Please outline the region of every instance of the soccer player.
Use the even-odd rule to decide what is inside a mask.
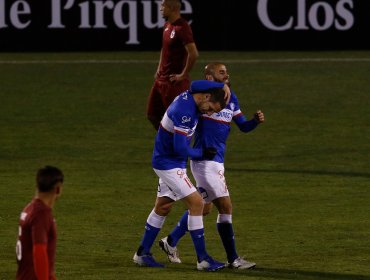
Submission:
[[[193,38],[193,34],[191,28],[186,20],[180,15],[181,4],[181,0],[162,0],[160,11],[166,22],[163,28],[162,46],[160,54],[160,59],[155,76],[155,80],[148,98],[146,111],[147,117],[157,131],[161,120],[167,108],[178,94],[183,92],[189,88],[190,84],[190,80],[189,73],[195,63],[198,56],[198,51]]]
[[[226,104],[224,96],[224,83],[200,80],[192,82],[189,90],[182,93],[174,100],[165,113],[156,136],[152,160],[152,166],[159,179],[157,196],[154,208],[148,216],[143,237],[139,248],[133,258],[134,262],[141,266],[158,267],[164,266],[154,260],[150,250],[171,209],[174,202],[179,200],[183,201],[189,210],[187,226],[193,241],[197,256],[197,270],[203,270],[214,271],[223,268],[225,264],[213,260],[206,251],[204,238],[203,217],[203,200],[189,179],[186,172],[187,157],[212,159],[217,153],[214,147],[209,147],[190,148],[190,142],[201,114],[211,115],[222,110]]]
[[[198,149],[204,147],[211,146],[217,148],[217,154],[213,159],[201,158],[192,158],[191,163],[191,171],[196,181],[196,185],[206,204],[204,208],[203,214],[207,214],[211,211],[212,202],[217,208],[219,213],[217,219],[217,228],[227,255],[228,262],[228,266],[232,268],[245,269],[254,268],[256,264],[248,261],[242,258],[237,254],[235,244],[232,223],[232,205],[224,174],[224,157],[226,145],[226,141],[230,131],[231,120],[233,120],[242,132],[249,132],[256,128],[258,124],[264,122],[264,114],[259,110],[254,114],[254,118],[247,120],[240,109],[236,95],[232,92],[230,101],[226,107],[221,112],[210,115],[203,114],[196,130],[194,148]],[[187,232],[188,211],[186,211],[177,225],[169,235],[158,242],[160,246],[167,255],[170,262],[177,263],[181,263],[176,246],[180,239]],[[220,82],[230,85],[229,76],[226,66],[221,63],[210,63],[205,68],[205,77],[207,80]]]
[[[54,268],[56,245],[56,225],[52,213],[52,209],[55,203],[56,199],[60,196],[64,179],[62,171],[55,167],[47,166],[38,170],[36,178],[37,189],[35,198],[25,207],[21,213],[19,223],[19,234],[16,246],[16,255],[18,263],[18,268],[16,276],[16,280],[56,280]]]

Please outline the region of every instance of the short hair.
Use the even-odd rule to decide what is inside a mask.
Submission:
[[[214,76],[216,67],[220,66],[221,65],[226,65],[220,62],[212,62],[208,64],[207,64],[204,69],[204,76],[209,75]]]
[[[168,6],[173,9],[174,8],[180,10],[181,8],[181,0],[164,0],[166,1]]]
[[[215,88],[211,88],[204,92],[211,94],[210,101],[210,102],[215,103],[220,103],[221,108],[223,109],[226,107],[225,92],[223,88],[217,88],[219,87]]]
[[[59,182],[63,183],[64,179],[64,176],[61,170],[56,167],[50,166],[46,166],[44,167],[39,169],[37,173],[36,180],[37,187],[39,192],[48,192],[54,189],[54,186]]]

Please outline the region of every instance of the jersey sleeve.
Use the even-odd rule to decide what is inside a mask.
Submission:
[[[170,117],[172,119],[174,126],[174,133],[183,134],[181,135],[187,136],[191,130],[191,126],[190,128],[189,124],[192,123],[194,116],[191,114],[186,110],[179,104],[176,105],[178,105],[176,109],[178,109],[173,111]]]
[[[257,127],[258,123],[257,122],[254,118],[250,120],[247,120],[245,116],[242,112],[240,108],[239,103],[237,98],[233,93],[232,97],[232,101],[234,105],[233,114],[233,119],[234,121],[237,125],[239,129],[243,132],[249,132],[253,130]]]
[[[175,133],[174,136],[174,149],[175,153],[181,156],[186,157],[190,157],[194,159],[198,159],[202,157],[203,155],[203,150],[198,148],[191,148],[188,143],[187,140],[186,136],[181,134]]]
[[[222,88],[224,87],[224,83],[217,82],[205,80],[196,80],[192,82],[190,86],[190,92],[193,93],[199,93],[206,92],[211,89],[214,88]]]
[[[175,110],[171,116],[174,126],[174,149],[175,153],[181,156],[198,158],[202,156],[203,151],[200,149],[195,149],[190,147],[188,141],[188,135],[192,132],[193,128],[188,125],[193,123],[193,119],[197,116],[192,115],[186,108],[183,104],[177,104],[177,110]]]
[[[185,21],[184,20],[184,24],[181,25],[179,29],[178,35],[181,41],[184,46],[190,43],[192,43],[194,42],[192,30],[189,24]]]
[[[49,265],[47,249],[47,245],[45,244],[35,244],[33,247],[33,260],[35,273],[37,277],[38,280],[49,280]]]
[[[231,98],[230,103],[233,103],[233,109],[232,107],[233,113],[233,117],[234,121],[240,117],[243,117],[245,120],[245,117],[240,108],[239,102],[235,94],[233,93]]]

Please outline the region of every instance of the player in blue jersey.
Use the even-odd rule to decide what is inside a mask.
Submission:
[[[201,114],[211,115],[216,112],[220,112],[226,106],[225,93],[230,90],[223,83],[203,80],[192,82],[190,89],[177,96],[165,113],[156,136],[152,160],[152,166],[159,179],[157,197],[154,208],[149,215],[146,223],[144,235],[138,249],[133,258],[134,262],[141,266],[158,267],[164,266],[156,261],[150,252],[151,247],[164,223],[166,217],[169,213],[174,202],[181,199],[189,210],[187,229],[191,235],[197,255],[197,269],[202,270],[214,271],[223,268],[225,264],[213,260],[206,251],[205,246],[203,220],[203,199],[186,175],[186,166],[188,157],[196,159],[212,159],[217,153],[216,149],[212,146],[191,148],[190,143]]]
[[[264,114],[259,110],[254,114],[254,118],[247,120],[240,109],[236,95],[232,92],[230,101],[226,107],[222,111],[209,115],[202,114],[196,130],[194,148],[211,147],[216,147],[217,153],[213,159],[201,158],[202,159],[192,157],[191,166],[192,173],[196,181],[196,185],[206,204],[204,208],[203,214],[207,215],[210,211],[213,203],[217,208],[219,213],[217,219],[217,228],[227,255],[228,262],[228,266],[232,268],[245,269],[254,268],[256,264],[248,261],[242,258],[237,254],[235,244],[232,223],[232,205],[224,174],[224,157],[226,145],[226,141],[230,131],[231,122],[234,121],[238,127],[243,132],[249,132],[256,128],[258,124],[264,122]],[[159,245],[167,255],[170,262],[177,263],[181,263],[176,246],[181,237],[187,232],[188,210],[184,214],[177,225],[169,235],[159,241]],[[205,68],[205,77],[207,80],[220,82],[230,85],[229,76],[225,65],[221,63],[210,63]]]

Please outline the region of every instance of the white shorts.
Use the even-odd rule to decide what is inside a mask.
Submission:
[[[229,193],[224,175],[224,164],[219,162],[211,161],[190,161],[191,170],[193,175],[196,182],[196,185],[205,202],[209,203],[215,199],[221,197],[229,196]]]
[[[157,197],[168,197],[175,201],[179,200],[197,191],[193,184],[191,182],[186,173],[186,169],[176,168],[175,169],[165,170],[161,170],[153,169],[158,176],[159,177],[159,181]]]

